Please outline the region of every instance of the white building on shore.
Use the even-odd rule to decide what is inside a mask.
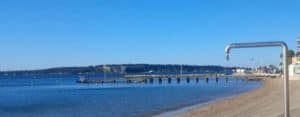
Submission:
[[[300,80],[300,36],[297,40],[297,51],[295,55],[296,56],[292,58],[292,64],[289,65],[289,72],[290,80]]]

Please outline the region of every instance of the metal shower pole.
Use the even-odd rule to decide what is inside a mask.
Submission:
[[[281,41],[278,41],[274,42],[265,42],[247,43],[235,43],[228,45],[225,49],[226,57],[228,61],[229,59],[229,54],[231,49],[236,48],[250,48],[267,47],[281,47],[282,49],[283,58],[282,56],[283,65],[283,72],[284,82],[283,80],[284,86],[284,90],[283,88],[284,94],[284,107],[285,111],[284,115],[285,117],[289,117],[290,116],[289,107],[289,80],[287,56],[288,51],[288,47],[286,43]]]

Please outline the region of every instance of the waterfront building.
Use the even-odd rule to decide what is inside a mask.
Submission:
[[[289,66],[289,75],[291,80],[300,80],[300,35],[297,40],[297,50],[296,55],[292,58],[292,62]]]

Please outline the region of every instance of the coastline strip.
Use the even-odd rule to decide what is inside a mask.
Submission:
[[[283,85],[282,78],[270,79],[266,79],[261,80],[265,83],[264,87],[254,90],[236,97],[231,98],[220,101],[203,106],[199,108],[193,109],[176,115],[173,117],[231,117],[254,117],[252,116],[259,117],[279,117],[283,116],[284,111],[283,106]],[[291,116],[300,117],[300,106],[299,104],[300,100],[299,95],[300,97],[300,81],[290,81],[291,112]]]

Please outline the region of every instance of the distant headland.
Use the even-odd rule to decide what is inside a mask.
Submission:
[[[190,65],[168,64],[107,64],[105,65],[100,65],[81,67],[61,67],[44,69],[36,70],[29,70],[7,71],[2,71],[1,70],[0,75],[28,75],[49,74],[73,74],[77,75],[86,74],[91,74],[112,73],[137,73],[135,74],[144,73],[142,74],[151,73],[156,74],[160,73],[179,74],[180,72],[189,73],[222,73],[231,74],[233,70],[239,68],[237,67],[226,67],[214,65]]]

